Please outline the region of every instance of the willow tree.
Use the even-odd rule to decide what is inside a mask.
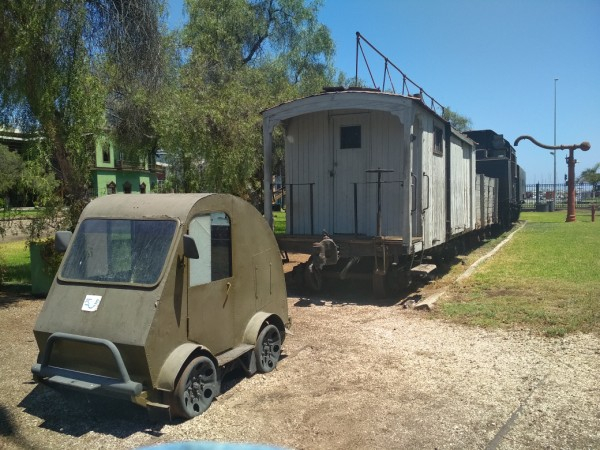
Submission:
[[[316,93],[325,85],[331,84],[335,73],[332,67],[334,47],[328,29],[316,20],[320,2],[306,2],[302,0],[187,0],[186,5],[189,20],[182,31],[182,47],[185,56],[175,88],[163,104],[164,110],[158,115],[162,147],[171,153],[173,161],[189,161],[180,165],[181,170],[172,172],[181,177],[184,190],[198,189],[234,193],[253,200],[260,192],[262,150],[261,111],[280,102],[299,96]]]
[[[122,129],[133,139],[137,135],[147,135],[144,114],[133,114],[138,103],[139,86],[146,86],[151,89],[159,77],[157,61],[160,57],[160,21],[163,5],[161,0],[46,0],[34,1],[6,0],[0,4],[0,119],[4,125],[18,126],[24,130],[37,133],[39,138],[38,160],[55,172],[61,183],[63,198],[69,207],[69,225],[73,225],[86,202],[90,180],[90,170],[95,153],[86,144],[89,135],[103,132],[109,124]],[[111,119],[107,123],[107,110]]]
[[[443,112],[442,117],[449,122],[450,122],[451,126],[461,132],[471,130],[472,126],[472,123],[471,119],[456,112],[450,109],[450,107],[445,107]]]

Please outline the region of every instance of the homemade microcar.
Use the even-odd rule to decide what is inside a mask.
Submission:
[[[193,417],[204,412],[219,393],[222,376],[230,369],[241,366],[248,374],[271,371],[277,365],[289,320],[284,276],[278,245],[268,224],[254,207],[240,198],[224,194],[162,194],[132,195],[118,194],[98,198],[86,206],[74,232],[57,232],[56,247],[66,253],[33,330],[40,354],[32,370],[35,380],[87,392],[126,398],[145,407],[156,418]]]

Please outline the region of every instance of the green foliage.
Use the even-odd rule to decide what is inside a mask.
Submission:
[[[452,127],[461,132],[467,131],[471,129],[472,125],[471,119],[456,112],[451,110],[450,107],[445,107],[442,116],[445,120],[449,121]]]
[[[16,185],[19,178],[19,174],[23,164],[22,158],[15,152],[11,152],[6,146],[0,145],[0,198]]]
[[[305,4],[302,0],[264,0],[260,1],[228,0],[220,2],[199,0],[186,2],[190,21],[182,31],[182,41],[187,57],[179,73],[161,93],[161,99],[155,114],[154,123],[160,137],[159,146],[167,151],[172,170],[171,187],[187,192],[198,190],[233,193],[258,203],[261,190],[262,134],[261,111],[273,105],[299,96],[316,93],[324,86],[331,84],[334,72],[332,68],[333,45],[327,29],[317,21],[318,2]]]
[[[2,90],[2,116],[5,122],[13,120],[23,127],[35,130],[42,138],[39,142],[36,157],[40,159],[39,166],[48,166],[51,161],[57,165],[57,171],[70,204],[78,204],[85,194],[89,178],[90,156],[85,153],[82,143],[84,133],[98,129],[103,121],[105,92],[99,79],[92,72],[92,66],[85,39],[88,30],[86,20],[86,2],[72,2],[67,7],[61,1],[33,2],[11,2],[3,3],[0,19],[6,34],[6,40],[0,39],[0,56],[5,63],[0,74],[0,86]],[[49,198],[48,192],[45,192],[44,201]]]
[[[262,150],[261,111],[277,103],[320,91],[323,86],[333,84],[336,76],[332,61],[334,46],[328,29],[317,21],[320,1],[290,0],[190,0],[186,2],[189,21],[181,33],[164,31],[164,0],[46,0],[42,2],[23,2],[6,0],[0,9],[0,123],[16,125],[39,136],[35,165],[28,165],[22,186],[38,193],[40,205],[50,206],[46,211],[67,211],[61,216],[71,228],[86,203],[94,154],[86,144],[90,136],[105,134],[108,127],[115,142],[131,159],[144,158],[161,148],[168,152],[171,177],[167,184],[172,190],[230,192],[257,202],[260,195]],[[60,191],[52,184],[51,167],[60,183]],[[32,174],[43,175],[38,182]],[[66,210],[60,208],[63,199]]]
[[[583,170],[581,174],[577,180],[577,182],[585,182],[593,185],[594,187],[600,184],[600,163],[596,163],[593,167]]]
[[[139,87],[154,88],[161,72],[156,70],[161,40],[159,23],[162,6],[162,0],[87,0],[28,2],[6,0],[0,7],[0,123],[19,126],[26,131],[33,131],[40,137],[35,154],[36,162],[26,168],[26,172],[44,175],[39,183],[26,173],[22,186],[43,192],[38,199],[47,212],[60,211],[62,201],[68,207],[67,213],[54,219],[63,218],[71,229],[88,200],[88,191],[94,154],[86,144],[91,134],[103,134],[106,124],[112,124],[118,132],[124,121],[131,123],[137,120],[142,123],[124,127],[130,134],[147,135],[148,112],[144,109],[148,91],[140,91]],[[61,191],[51,185],[50,168],[60,180]],[[132,110],[139,114],[118,114]],[[110,119],[107,123],[107,106]]]
[[[580,215],[577,222],[565,223],[564,212],[551,213],[527,213],[522,215],[529,222],[506,246],[460,286],[452,288],[450,298],[441,303],[439,314],[458,322],[489,327],[527,327],[549,336],[559,336],[577,331],[600,333],[600,305],[597,300],[597,293],[600,288],[600,261],[597,256],[598,241],[596,224],[591,222],[589,216]]]

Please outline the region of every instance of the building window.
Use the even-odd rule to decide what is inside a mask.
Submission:
[[[106,142],[102,144],[102,153],[103,163],[110,163],[110,144]]]
[[[231,233],[230,220],[227,214],[223,212],[216,212],[209,214],[195,217],[190,223],[189,233],[193,238],[196,244],[199,255],[199,259],[190,259],[189,271],[190,286],[194,286],[208,283],[230,277],[232,276],[231,245]]]
[[[130,194],[132,191],[132,186],[130,182],[128,181],[126,181],[123,185],[124,193],[126,194]]]
[[[443,155],[443,132],[442,128],[434,127],[434,144],[433,153],[437,155]]]
[[[357,126],[344,126],[340,127],[340,149],[361,149],[361,126]]]
[[[107,184],[107,194],[116,194],[116,183],[113,181],[111,181],[111,182]]]
[[[140,192],[141,194],[145,194],[146,192],[146,186],[145,182],[142,182],[140,185]]]

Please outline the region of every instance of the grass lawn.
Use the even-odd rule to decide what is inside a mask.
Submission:
[[[40,209],[27,209],[10,209],[6,210],[4,209],[0,209],[0,220],[23,219],[32,218],[40,216],[44,211]]]
[[[16,242],[0,243],[0,290],[7,290],[21,292],[31,292],[30,255],[29,250],[24,241],[14,241]]]
[[[284,234],[286,230],[286,215],[285,211],[281,211],[277,212],[273,212],[274,233],[277,234]]]
[[[448,297],[440,302],[435,316],[461,323],[487,327],[528,328],[549,336],[561,336],[575,331],[600,333],[600,224],[592,223],[589,210],[577,211],[577,222],[565,223],[566,211],[547,213],[523,213],[521,218],[528,223],[492,258],[485,263],[467,280],[450,288]]]

